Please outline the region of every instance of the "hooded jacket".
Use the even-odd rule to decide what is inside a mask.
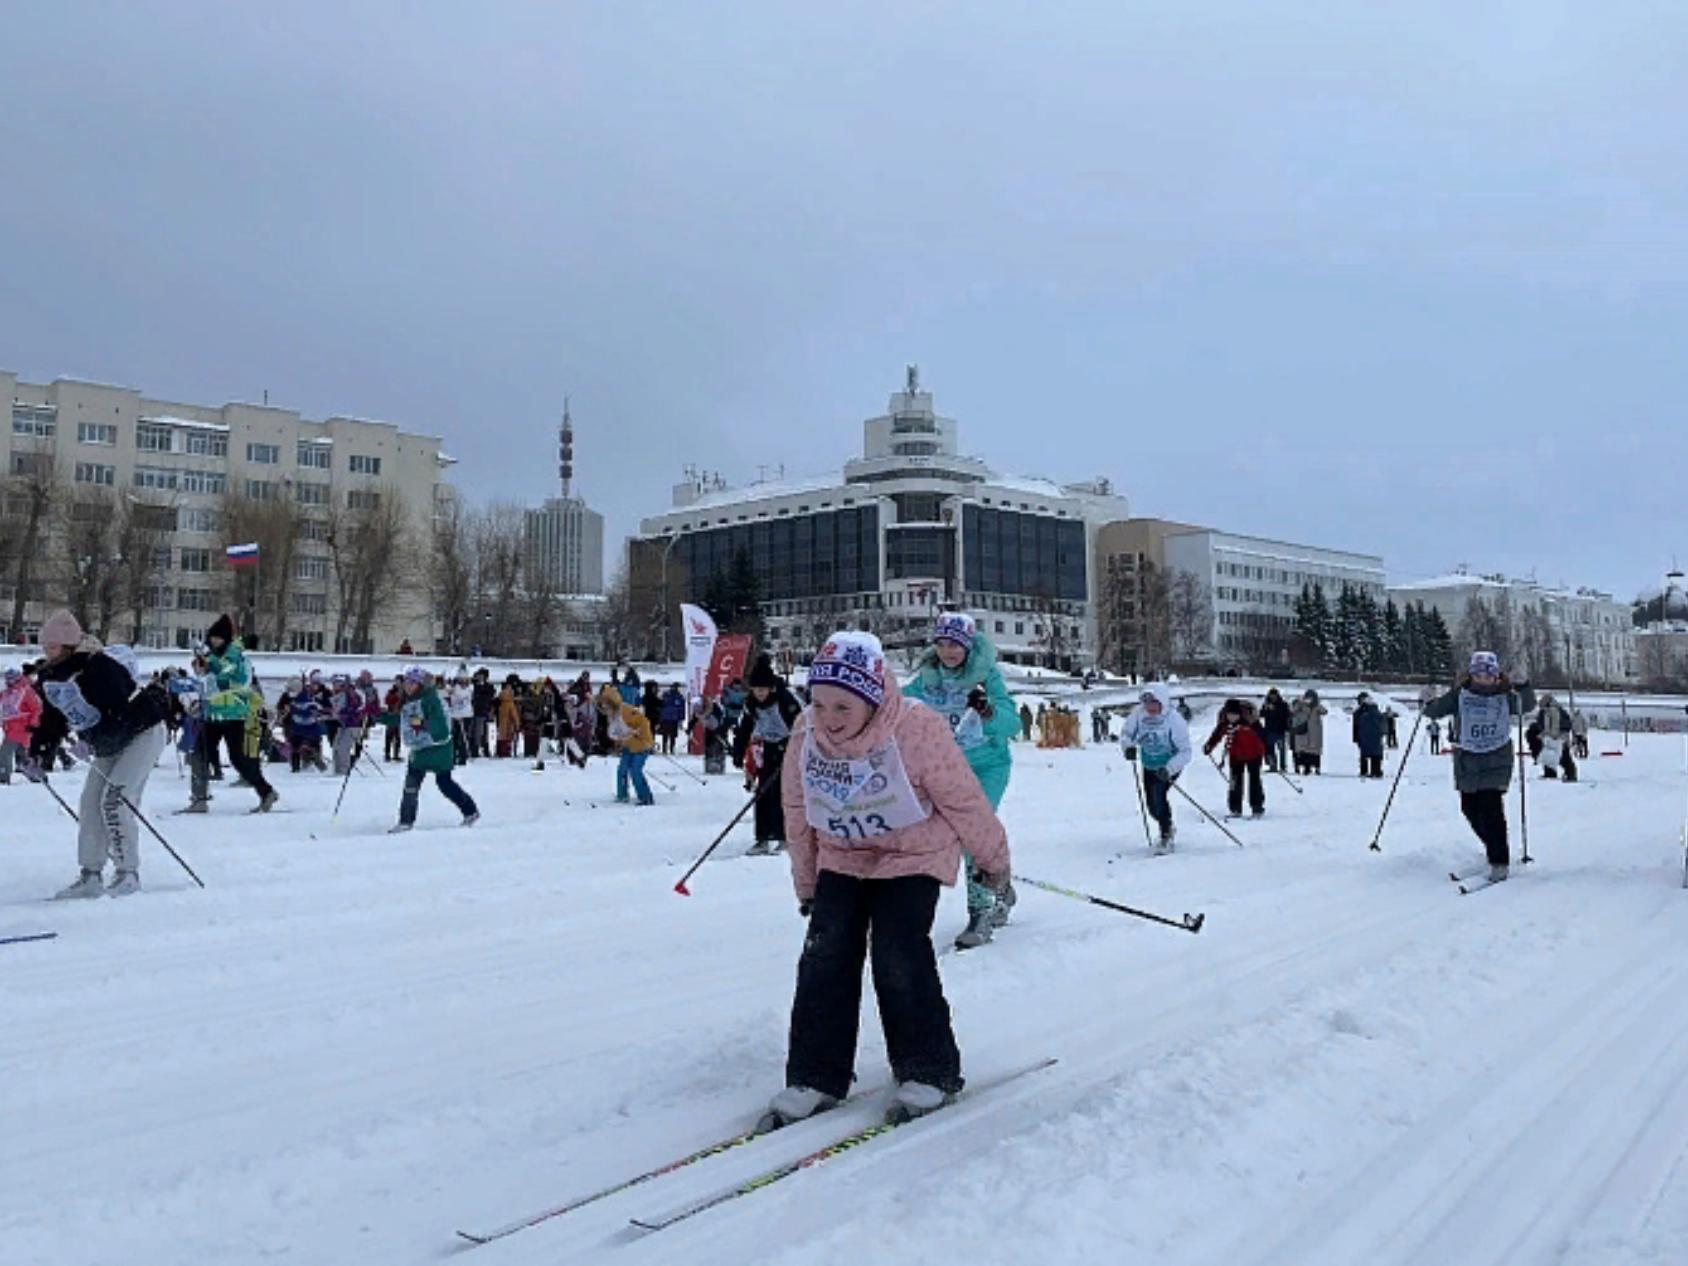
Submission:
[[[1385,721],[1383,715],[1375,703],[1368,699],[1357,706],[1352,719],[1352,739],[1363,757],[1382,757],[1384,753]]]
[[[998,655],[993,643],[984,634],[975,632],[966,660],[954,671],[943,666],[935,647],[927,647],[911,681],[902,689],[903,696],[922,702],[947,719],[953,734],[968,714],[967,697],[974,687],[983,685],[993,715],[983,721],[982,731],[962,749],[993,808],[1000,804],[1009,780],[1012,762],[1009,739],[1021,731],[1021,723],[998,667]]]
[[[1240,700],[1231,700],[1219,713],[1215,726],[1204,746],[1204,752],[1210,752],[1221,742],[1226,743],[1226,756],[1233,762],[1244,764],[1263,759],[1266,753],[1266,744],[1251,704]]]
[[[800,901],[812,899],[821,869],[869,880],[927,874],[947,886],[955,884],[963,847],[972,855],[976,867],[990,876],[1008,876],[1011,858],[1005,833],[955,740],[947,721],[931,709],[890,690],[862,733],[838,745],[814,728],[808,709],[797,718],[781,769],[780,791],[795,894]],[[804,777],[807,751],[832,760],[863,760],[895,743],[912,790],[927,816],[914,824],[865,839],[843,840],[816,830],[807,819]]]
[[[1161,704],[1158,716],[1150,717],[1140,704],[1125,719],[1120,740],[1122,749],[1135,748],[1145,771],[1164,770],[1168,777],[1176,777],[1188,763],[1193,751],[1187,723],[1172,705],[1170,694],[1166,684],[1156,682],[1144,687],[1143,693],[1152,694]]]
[[[1463,745],[1454,750],[1454,775],[1456,789],[1462,793],[1484,791],[1505,791],[1510,784],[1514,762],[1514,747],[1510,734],[1504,744],[1489,752],[1472,751]],[[1491,686],[1477,686],[1468,676],[1461,684],[1424,704],[1421,713],[1426,718],[1457,717],[1460,712],[1462,696],[1469,694],[1480,699],[1502,694],[1508,695],[1508,713],[1515,718],[1535,708],[1535,692],[1527,683],[1514,688],[1504,681]]]
[[[3,724],[3,736],[5,741],[28,748],[31,732],[40,721],[43,705],[34,687],[26,677],[20,675],[11,687],[0,686],[0,720]]]
[[[652,728],[642,709],[624,701],[623,695],[616,687],[606,685],[599,697],[599,711],[608,717],[611,738],[630,754],[650,753],[654,745]]]
[[[1306,696],[1297,699],[1292,707],[1291,747],[1295,753],[1323,756],[1323,718],[1329,711],[1318,699],[1317,692],[1308,691]]]

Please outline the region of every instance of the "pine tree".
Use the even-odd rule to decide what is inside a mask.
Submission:
[[[1381,664],[1384,669],[1392,673],[1402,673],[1408,670],[1408,659],[1405,628],[1402,617],[1392,598],[1388,598],[1382,612],[1382,651]]]
[[[1330,667],[1340,670],[1350,670],[1354,668],[1359,650],[1360,630],[1352,587],[1344,583],[1339,594],[1335,610],[1331,639]]]
[[[1384,639],[1381,615],[1375,600],[1367,591],[1355,590],[1355,609],[1359,632],[1358,658],[1363,671],[1376,672],[1384,665]]]
[[[1310,625],[1313,631],[1313,643],[1317,649],[1321,668],[1329,669],[1335,661],[1335,632],[1333,616],[1320,582],[1315,581],[1312,588],[1310,612]]]
[[[1416,603],[1408,603],[1402,617],[1402,671],[1415,676],[1424,674],[1428,663],[1425,640],[1426,628],[1420,605]]]
[[[1426,630],[1427,671],[1434,676],[1451,678],[1453,674],[1453,642],[1451,634],[1439,609],[1431,608],[1426,615],[1421,605],[1421,616],[1425,616]]]

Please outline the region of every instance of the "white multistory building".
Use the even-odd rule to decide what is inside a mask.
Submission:
[[[1398,604],[1420,603],[1439,612],[1457,639],[1474,599],[1480,599],[1491,614],[1504,611],[1511,625],[1506,633],[1507,647],[1516,656],[1529,654],[1569,668],[1577,682],[1622,684],[1639,679],[1638,652],[1631,608],[1611,594],[1591,588],[1569,588],[1544,585],[1533,579],[1510,578],[1501,574],[1479,575],[1458,571],[1447,575],[1391,585],[1389,592]]]
[[[265,649],[366,651],[435,641],[428,585],[420,573],[432,518],[451,495],[439,440],[382,422],[339,416],[317,421],[266,403],[208,406],[153,399],[129,388],[63,378],[42,385],[0,371],[0,398],[8,404],[8,424],[0,428],[0,463],[5,489],[0,511],[0,625],[8,642],[31,642],[49,610],[66,605],[111,638],[156,647],[191,647],[224,610]],[[257,568],[230,571],[225,547],[262,539]]]

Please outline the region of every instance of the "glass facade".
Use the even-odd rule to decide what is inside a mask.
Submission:
[[[969,591],[1041,597],[1080,602],[1088,600],[1084,525],[1081,521],[968,505],[963,507],[963,561],[965,586]]]
[[[691,600],[700,597],[712,574],[730,575],[735,556],[746,553],[756,574],[763,602],[875,591],[879,588],[877,505],[701,530],[681,536],[673,547],[675,558],[683,567]]]

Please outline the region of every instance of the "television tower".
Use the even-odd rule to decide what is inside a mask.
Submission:
[[[565,397],[565,407],[559,431],[559,473],[562,497],[565,501],[570,499],[573,473],[573,430],[568,397]]]

